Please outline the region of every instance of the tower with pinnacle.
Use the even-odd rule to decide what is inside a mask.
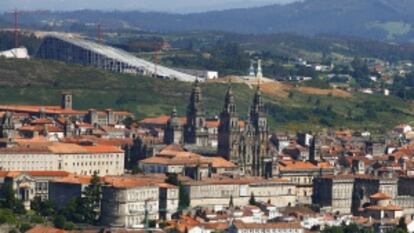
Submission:
[[[181,124],[177,115],[177,110],[175,106],[174,107],[170,115],[170,119],[168,121],[165,129],[164,138],[164,143],[169,145],[170,144],[182,144],[183,142],[183,128]]]
[[[224,107],[220,115],[220,123],[218,133],[218,154],[222,156],[226,159],[236,164],[242,174],[257,176],[271,177],[274,169],[274,163],[273,156],[269,153],[268,144],[268,137],[269,133],[266,114],[262,94],[259,86],[256,92],[248,115],[248,119],[242,131],[240,125],[236,110],[236,106],[232,89],[230,86],[225,96]]]
[[[189,104],[187,108],[187,121],[185,126],[184,135],[184,140],[186,144],[193,144],[197,146],[208,146],[208,131],[206,125],[206,120],[204,106],[202,102],[202,94],[198,79],[196,80],[190,98]]]
[[[238,150],[239,146],[240,130],[239,119],[237,115],[237,112],[235,100],[231,86],[229,86],[225,97],[224,106],[222,111],[220,115],[220,122],[218,130],[218,152],[220,155],[224,155],[225,159],[232,161],[238,161]]]

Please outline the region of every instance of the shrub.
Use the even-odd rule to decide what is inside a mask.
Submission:
[[[22,223],[19,229],[21,233],[23,233],[31,229],[32,227],[30,224],[26,223]]]

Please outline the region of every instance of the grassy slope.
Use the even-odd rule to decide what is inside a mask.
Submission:
[[[168,114],[175,104],[180,114],[184,115],[189,94],[191,90],[191,84],[125,75],[118,75],[105,72],[99,70],[49,61],[30,61],[0,60],[0,103],[35,104],[59,104],[60,92],[70,89],[74,94],[75,107],[83,109],[94,108],[103,108],[126,109],[136,113],[138,118],[163,114]],[[414,118],[414,105],[393,97],[385,97],[378,95],[367,95],[357,94],[349,98],[326,96],[308,95],[294,91],[290,98],[265,97],[269,107],[269,118],[272,126],[283,130],[312,129],[332,125],[336,127],[350,127],[389,128],[398,123],[409,122]],[[222,106],[224,94],[228,85],[220,84],[202,84],[208,115],[213,116],[218,114]],[[245,85],[233,84],[235,91],[240,115],[246,116],[254,91]],[[374,116],[367,117],[367,106],[373,110]],[[329,105],[332,111],[326,111]]]

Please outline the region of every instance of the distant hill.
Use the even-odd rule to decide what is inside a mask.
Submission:
[[[259,33],[257,34],[288,32],[307,35],[323,34],[355,36],[392,41],[411,41],[414,37],[414,1],[410,0],[304,0],[306,1],[283,5],[274,5],[244,9],[238,9],[189,14],[172,14],[149,12],[110,12],[88,11],[64,12],[52,12],[22,16],[23,22],[32,25],[36,23],[40,25],[40,21],[59,22],[58,26],[75,29],[90,23],[100,22],[111,28],[137,29],[170,32],[196,30],[225,31],[241,33]],[[52,21],[57,19],[62,21]]]
[[[82,109],[95,108],[103,109],[107,108],[124,109],[134,112],[138,118],[163,114],[169,114],[173,105],[177,106],[179,114],[184,115],[192,84],[134,76],[113,74],[91,68],[65,64],[59,62],[35,60],[24,61],[20,60],[2,60],[0,62],[0,104],[58,104],[61,91],[71,90],[74,94],[74,107]],[[409,123],[413,118],[414,104],[402,100],[395,97],[385,97],[381,95],[368,95],[353,93],[352,97],[346,96],[326,95],[329,91],[323,91],[313,88],[303,89],[283,89],[289,95],[283,96],[276,95],[279,87],[275,86],[264,86],[265,90],[266,106],[272,128],[280,130],[312,130],[328,127],[349,127],[356,128],[389,129],[399,123]],[[207,111],[210,118],[215,116],[222,110],[224,94],[229,84],[210,83],[202,84],[202,88]],[[233,84],[239,115],[245,118],[255,90],[243,84]]]

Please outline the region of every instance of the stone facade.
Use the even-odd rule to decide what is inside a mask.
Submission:
[[[236,206],[243,206],[248,204],[252,195],[254,195],[256,201],[268,202],[269,201],[278,207],[282,207],[296,203],[296,187],[288,181],[280,179],[275,179],[265,180],[258,178],[240,178],[236,179],[222,178],[214,178],[198,181],[184,182],[185,188],[189,195],[191,202],[190,207],[201,206],[219,208],[229,206],[230,199],[233,199],[233,204]]]
[[[208,148],[212,148],[221,156],[237,165],[239,169],[240,173],[247,175],[272,177],[276,166],[275,157],[271,152],[269,143],[269,132],[262,94],[258,88],[255,94],[249,115],[249,120],[246,124],[240,120],[237,114],[235,99],[231,87],[227,91],[223,110],[218,121],[207,121],[202,100],[202,93],[198,82],[196,82],[192,91],[187,111],[186,123],[184,125],[180,124],[180,119],[177,115],[175,108],[172,112],[164,131],[164,142],[167,144],[183,144],[192,147],[192,150],[201,151],[209,151]]]
[[[354,178],[347,176],[339,176],[335,177],[322,177],[314,179],[313,190],[313,202],[319,204],[322,209],[327,208],[332,212],[347,213],[351,213],[352,209],[352,199],[354,187]]]
[[[159,186],[146,184],[144,185],[140,185],[129,187],[104,186],[102,189],[101,216],[101,223],[107,226],[119,228],[143,228],[145,221],[145,217],[149,220],[159,220]]]
[[[378,177],[367,175],[347,174],[349,175],[324,176],[315,178],[313,186],[313,203],[320,205],[321,208],[331,212],[338,212],[342,214],[357,213],[361,207],[367,206],[370,202],[370,196],[378,192],[385,193],[393,199],[398,199],[397,186],[398,178],[390,178]]]
[[[122,175],[124,172],[124,152],[116,147],[112,146],[88,145],[81,145],[69,143],[55,143],[42,146],[28,145],[17,145],[11,148],[0,148],[0,169],[6,171],[65,171],[76,174],[87,175],[93,175],[96,171],[100,176],[109,175]]]
[[[206,147],[209,145],[208,136],[208,129],[206,123],[206,119],[204,106],[202,100],[202,95],[200,86],[198,81],[196,81],[190,99],[189,104],[187,108],[187,121],[184,127],[184,142],[187,144],[194,144],[200,147]]]
[[[167,184],[160,184],[159,187],[159,205],[160,219],[167,220],[171,220],[173,215],[177,212],[178,208],[179,198],[179,189],[175,186]]]
[[[317,164],[309,162],[295,161],[279,161],[279,177],[286,179],[290,181],[297,186],[296,190],[297,202],[299,204],[312,204],[313,186],[314,178],[318,177],[322,175],[333,175],[334,170],[331,166],[326,163],[321,163]]]
[[[224,106],[222,113],[220,115],[220,123],[218,131],[218,154],[238,165],[239,169],[243,174],[257,176],[272,177],[275,163],[275,159],[270,152],[268,143],[269,139],[269,133],[262,95],[259,88],[256,91],[249,116],[249,120],[241,131],[240,129],[235,100],[231,87],[230,87],[226,94]]]

